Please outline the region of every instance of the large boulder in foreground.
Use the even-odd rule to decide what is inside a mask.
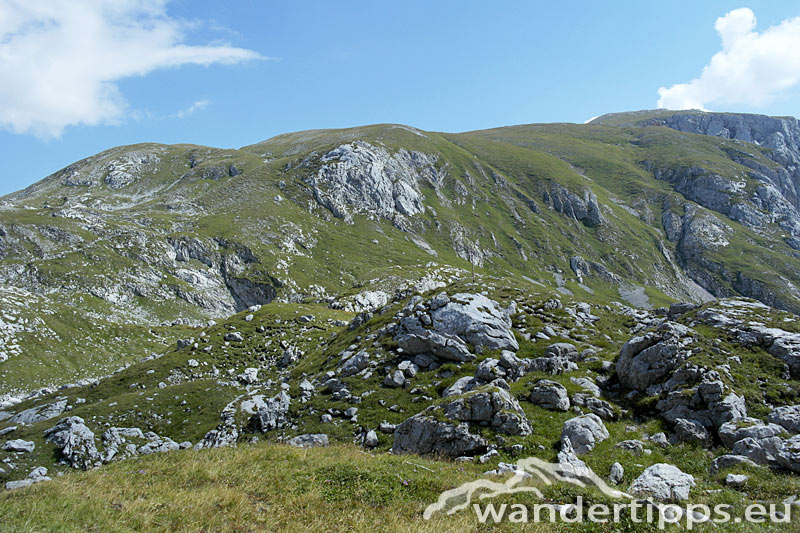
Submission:
[[[629,492],[633,495],[645,498],[651,497],[658,501],[669,502],[678,502],[688,499],[691,488],[695,486],[694,477],[683,472],[675,466],[663,463],[659,463],[648,467],[631,485]]]
[[[473,360],[476,356],[470,352],[469,345],[486,348],[516,351],[519,347],[511,329],[511,320],[497,302],[479,294],[458,293],[452,297],[443,292],[425,302],[418,302],[404,310],[399,330],[394,339],[405,353],[412,355],[427,353],[435,355],[443,359],[461,362]]]
[[[406,453],[423,455],[430,454],[439,454],[451,457],[455,457],[467,455],[475,455],[484,451],[488,445],[487,441],[478,435],[470,433],[468,423],[455,424],[450,422],[440,421],[432,416],[419,414],[411,417],[396,427],[394,434],[393,453]]]

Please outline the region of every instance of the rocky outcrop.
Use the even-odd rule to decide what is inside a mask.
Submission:
[[[94,433],[84,424],[84,420],[80,417],[72,416],[59,421],[57,425],[45,431],[44,435],[47,442],[53,443],[60,453],[62,460],[71,467],[86,470],[102,463],[102,458],[96,447]]]
[[[387,149],[362,141],[342,145],[321,157],[319,171],[308,179],[315,199],[322,206],[328,209],[336,217],[351,223],[355,213],[392,220],[398,227],[405,228],[407,224],[405,218],[425,212],[424,197],[420,191],[420,182],[438,183],[440,179],[439,172],[436,167],[437,157],[419,152],[402,149],[392,154]]]
[[[454,398],[444,403],[432,406],[400,423],[395,429],[393,451],[400,453],[416,453],[420,454],[437,453],[454,457],[462,455],[473,455],[485,449],[488,443],[481,436],[470,433],[470,424],[491,427],[495,432],[513,435],[529,435],[532,430],[530,423],[518,402],[506,390],[496,387],[482,387],[474,391]]]
[[[250,427],[256,431],[267,432],[285,426],[288,422],[288,416],[291,399],[287,392],[283,391],[271,398],[264,400],[263,395],[254,396],[249,402],[245,402],[246,406],[242,406],[244,411],[253,413],[249,423]]]
[[[468,423],[456,423],[438,420],[432,416],[418,414],[398,425],[395,430],[392,453],[406,453],[423,455],[430,454],[438,454],[450,457],[458,457],[468,455],[475,455],[485,450],[488,444],[486,440],[480,436],[470,433]]]
[[[578,195],[570,191],[558,183],[551,183],[550,190],[543,193],[543,201],[554,210],[559,213],[582,223],[588,227],[594,227],[599,226],[605,223],[605,219],[602,213],[595,194],[590,189],[584,189],[582,195]]]
[[[621,384],[627,388],[643,391],[664,380],[688,358],[691,352],[688,347],[694,340],[688,327],[672,322],[664,322],[654,331],[648,332],[630,339],[623,346],[616,364],[616,369]]]
[[[475,355],[470,351],[470,346],[516,351],[519,347],[511,329],[511,320],[496,302],[482,295],[462,293],[449,296],[445,293],[441,293],[426,302],[412,301],[397,317],[401,319],[399,331],[394,339],[405,353],[412,355],[425,353],[432,354],[442,359],[461,362],[475,359]]]

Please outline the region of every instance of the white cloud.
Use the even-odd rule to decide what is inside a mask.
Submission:
[[[124,78],[144,75],[155,70],[186,65],[232,64],[262,57],[255,52],[222,44],[195,46],[184,44],[185,24],[167,16],[165,0],[0,0],[0,126],[16,133],[30,133],[43,138],[58,138],[67,126],[80,124],[93,125],[116,123],[126,116],[127,103],[115,83]],[[194,112],[209,104],[196,103],[199,107],[184,112]]]
[[[199,111],[202,111],[210,105],[210,101],[206,99],[203,99],[196,101],[188,107],[186,109],[180,110],[174,115],[177,118],[182,119],[187,117]]]
[[[716,20],[715,27],[722,41],[722,49],[714,55],[699,77],[688,82],[659,88],[658,107],[670,109],[704,109],[709,105],[743,105],[758,107],[766,105],[786,90],[800,83],[800,17],[788,19],[759,33],[755,31],[756,17],[749,8],[742,8],[731,11]]]

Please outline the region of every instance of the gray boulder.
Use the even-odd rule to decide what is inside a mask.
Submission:
[[[447,404],[441,406],[444,416],[451,420],[481,424],[490,426],[497,432],[515,435],[529,435],[532,430],[530,423],[518,402],[505,390],[501,388],[489,386],[467,394],[458,398]]]
[[[365,350],[362,350],[340,362],[340,367],[338,372],[341,377],[348,377],[356,374],[369,367],[370,358],[369,355]]]
[[[609,479],[614,485],[619,484],[622,480],[624,476],[624,468],[620,463],[616,462],[611,465],[609,472]]]
[[[791,406],[784,406],[773,409],[768,416],[768,422],[772,424],[776,424],[781,426],[792,435],[800,433],[800,405],[793,405]]]
[[[704,445],[710,443],[710,434],[702,424],[696,420],[680,418],[675,421],[675,437],[678,442],[696,442]]]
[[[686,347],[691,341],[690,330],[685,326],[671,322],[664,322],[656,330],[632,338],[624,344],[621,349],[616,368],[620,383],[625,387],[644,392],[651,386],[663,380],[681,365],[690,354]]]
[[[573,479],[583,479],[591,477],[592,473],[591,469],[578,457],[569,438],[561,440],[561,449],[557,455],[557,460],[560,474],[565,477]]]
[[[747,457],[757,464],[762,465],[774,465],[778,463],[778,458],[784,444],[784,440],[778,437],[767,437],[758,439],[751,437],[747,437],[738,441],[733,445],[732,450],[733,454]]]
[[[137,452],[141,455],[148,455],[154,453],[163,453],[180,449],[180,445],[167,437],[162,437],[152,432],[146,432],[144,435],[148,442],[137,449]]]
[[[629,490],[632,495],[646,498],[651,497],[658,501],[669,502],[678,502],[688,499],[691,488],[696,485],[693,476],[684,473],[675,466],[663,463],[659,463],[649,467],[634,481]]]
[[[73,468],[88,469],[101,464],[101,457],[95,445],[95,435],[84,423],[83,418],[73,416],[61,420],[53,427],[44,432],[45,440],[54,444],[59,451],[64,462]]]
[[[393,338],[404,352],[410,355],[429,353],[444,359],[460,362],[473,360],[476,356],[469,351],[468,344],[478,347],[516,351],[519,347],[511,329],[511,321],[498,303],[479,294],[460,293],[449,297],[443,293],[433,298],[426,303],[417,305],[418,313],[401,320],[398,334]]]
[[[47,476],[48,470],[44,467],[35,467],[29,474],[26,479],[7,482],[4,487],[8,490],[15,490],[20,488],[24,488],[43,481],[49,481],[52,479]]]
[[[442,392],[442,397],[454,396],[464,394],[479,387],[484,385],[485,383],[472,376],[465,376],[460,378],[449,387]]]
[[[577,393],[572,396],[572,403],[580,407],[584,407],[588,409],[593,413],[602,419],[608,421],[615,420],[617,416],[616,412],[611,404],[592,395],[581,393]]]
[[[609,438],[609,434],[601,419],[596,414],[587,414],[566,421],[562,429],[561,441],[563,446],[566,440],[569,440],[577,455],[582,455],[594,449],[595,444]]]
[[[753,461],[746,457],[741,455],[726,454],[718,457],[713,460],[710,469],[711,475],[715,475],[719,472],[739,465],[758,466]]]
[[[24,425],[29,425],[54,418],[63,413],[67,405],[67,400],[62,400],[52,403],[27,409],[18,413],[9,419],[9,423],[18,423]]]
[[[545,350],[543,354],[544,357],[562,357],[572,361],[577,361],[579,358],[579,353],[577,349],[574,345],[567,343],[556,343],[548,346]]]
[[[777,455],[777,462],[782,466],[797,473],[800,473],[800,435],[795,435],[783,443]]]
[[[399,369],[391,372],[385,377],[383,384],[387,387],[392,388],[398,388],[403,387],[406,382],[405,374]]]
[[[304,434],[303,435],[299,435],[289,440],[288,443],[290,446],[302,448],[323,447],[327,447],[329,444],[329,439],[327,434]]]
[[[481,436],[470,433],[468,424],[464,422],[456,424],[444,421],[440,421],[433,417],[421,413],[411,417],[400,424],[395,428],[392,452],[408,454],[438,454],[450,457],[473,456],[485,450],[488,444]]]
[[[567,411],[570,407],[570,402],[566,388],[561,384],[548,380],[543,379],[536,382],[531,390],[530,399],[531,403],[547,409],[562,411]]]
[[[4,444],[2,450],[10,452],[18,452],[29,453],[34,451],[35,447],[35,443],[31,441],[27,441],[20,439],[17,439],[8,441]]]
[[[752,438],[758,440],[781,435],[784,431],[783,427],[776,424],[764,424],[761,420],[753,418],[743,418],[724,423],[718,430],[720,439],[726,447],[733,448],[735,443],[745,438]]]
[[[369,448],[373,448],[379,445],[379,440],[377,434],[374,430],[368,430],[364,436],[363,443],[365,447]]]

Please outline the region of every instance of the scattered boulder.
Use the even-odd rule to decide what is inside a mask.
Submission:
[[[761,420],[753,418],[743,418],[724,423],[719,429],[719,435],[720,439],[725,446],[732,449],[736,442],[746,438],[752,438],[758,441],[766,438],[778,436],[784,432],[784,428],[776,424],[764,424]]]
[[[404,373],[399,369],[392,372],[390,372],[385,378],[383,383],[386,387],[391,388],[399,388],[405,386],[406,380]]]
[[[29,453],[34,451],[35,447],[35,443],[31,441],[27,441],[20,439],[17,439],[8,441],[4,444],[2,450],[10,452],[16,452]]]
[[[460,293],[450,297],[444,292],[425,303],[418,303],[414,308],[407,311],[411,316],[402,317],[398,334],[393,338],[404,352],[411,355],[429,353],[443,359],[461,362],[469,361],[475,359],[475,355],[470,352],[468,344],[477,347],[516,351],[519,347],[511,329],[511,320],[496,302],[479,294]]]
[[[620,463],[616,462],[611,465],[609,472],[609,479],[614,485],[619,484],[622,480],[624,476],[624,468]]]
[[[793,405],[791,406],[784,406],[773,409],[768,416],[768,422],[772,424],[776,424],[781,426],[792,435],[800,433],[800,405]]]
[[[631,494],[645,498],[650,497],[660,501],[669,502],[678,502],[688,499],[691,488],[696,485],[693,476],[684,473],[675,466],[663,463],[659,463],[649,467],[634,481],[629,490]]]
[[[777,455],[777,460],[780,465],[787,469],[788,469],[800,474],[800,435],[795,435],[783,443]]]
[[[746,437],[736,442],[732,448],[732,454],[744,456],[761,465],[773,465],[777,464],[779,455],[784,444],[783,438],[775,437],[767,437],[758,439],[751,437]]]
[[[577,361],[579,358],[579,354],[577,349],[574,345],[567,343],[556,343],[548,346],[544,351],[543,356],[549,358],[557,357],[565,358],[571,361]]]
[[[726,485],[731,487],[738,488],[745,486],[749,478],[747,475],[727,474],[725,481]]]
[[[572,396],[572,403],[580,407],[584,407],[588,409],[593,413],[602,419],[608,421],[614,420],[618,417],[614,408],[611,404],[592,395],[581,393],[577,393]]]
[[[327,447],[329,444],[329,439],[327,434],[304,434],[303,435],[299,435],[289,440],[288,443],[290,446],[302,448],[323,447]]]
[[[224,337],[224,341],[231,342],[242,342],[244,339],[241,333],[237,331],[233,331],[225,333]]]
[[[727,454],[718,457],[713,460],[710,469],[711,475],[716,475],[718,472],[740,465],[758,466],[753,461],[744,456],[738,455]]]
[[[445,417],[449,419],[480,424],[490,426],[497,432],[515,435],[529,435],[532,430],[530,423],[520,405],[506,390],[496,387],[488,386],[462,396],[440,407]]]
[[[250,367],[244,370],[237,378],[240,382],[247,384],[253,384],[258,383],[258,369]]]
[[[368,448],[373,448],[378,446],[379,440],[377,434],[374,430],[368,430],[365,435],[363,442],[364,446]]]
[[[566,388],[559,383],[543,379],[536,382],[533,387],[530,396],[531,403],[547,409],[562,411],[567,411],[570,407],[570,402]]]
[[[43,481],[49,481],[52,479],[47,476],[48,470],[44,467],[35,467],[29,474],[26,479],[7,482],[4,487],[8,490],[14,490],[30,486]]]
[[[484,385],[484,383],[476,378],[471,376],[465,376],[460,378],[449,387],[442,392],[442,397],[446,397],[464,394],[479,387]]]
[[[704,445],[710,443],[710,434],[702,424],[696,420],[680,418],[675,421],[675,437],[678,442],[696,442]]]
[[[596,414],[587,414],[567,420],[564,424],[562,431],[561,441],[563,447],[566,440],[569,440],[577,455],[582,455],[594,449],[596,443],[609,438],[609,434],[601,419]]]
[[[29,425],[54,418],[62,414],[65,410],[67,406],[67,399],[48,404],[27,409],[16,414],[9,419],[9,423],[18,423],[24,425]]]
[[[356,374],[369,367],[370,359],[369,353],[364,350],[362,350],[340,361],[340,367],[338,371],[341,377],[348,377]]]

